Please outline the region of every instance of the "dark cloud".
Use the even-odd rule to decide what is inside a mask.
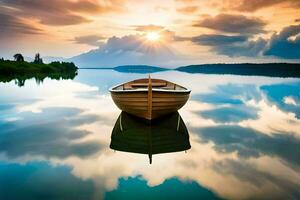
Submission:
[[[91,22],[92,21],[88,19],[78,15],[70,14],[48,14],[43,16],[41,15],[39,16],[40,22],[40,23],[48,25],[58,26],[73,25],[89,22]]]
[[[109,38],[103,49],[105,52],[109,52],[128,51],[132,51],[145,52],[143,51],[147,50],[142,47],[143,39],[141,36],[137,35],[127,35],[129,36],[124,36],[120,38],[115,36]]]
[[[211,46],[213,51],[221,55],[225,55],[233,57],[240,56],[247,56],[252,57],[265,55],[266,56],[274,56],[287,59],[300,59],[300,25],[293,25],[284,28],[280,33],[275,33],[269,40],[261,38],[255,40],[250,38],[252,36],[244,35],[226,35],[208,34],[200,35],[189,39],[196,44],[200,45]]]
[[[222,55],[226,55],[231,57],[235,57],[244,56],[253,57],[260,56],[262,53],[267,43],[268,42],[261,38],[260,38],[256,40],[252,40],[242,43],[237,43],[233,45],[226,45],[213,47],[213,50],[219,54]]]
[[[263,20],[256,18],[249,18],[245,16],[241,15],[220,14],[213,17],[209,16],[195,23],[193,26],[198,27],[204,27],[219,31],[227,32],[232,33],[239,33],[248,34],[261,33],[265,32],[263,29],[266,24]]]
[[[274,34],[270,40],[267,48],[265,52],[264,51],[264,55],[268,55],[275,56],[288,59],[299,59],[300,57],[300,29],[300,25],[293,25],[283,29],[279,34]]]
[[[215,46],[231,44],[243,42],[247,41],[248,37],[246,36],[229,36],[225,35],[207,34],[202,34],[204,35],[197,36],[192,38],[191,41],[197,44],[205,45],[210,46]]]
[[[227,55],[232,57],[237,56],[256,56],[260,54],[261,54],[264,49],[266,44],[265,40],[260,38],[256,40],[249,40],[249,37],[245,35],[234,35],[230,36],[226,35],[206,34],[195,37],[192,38],[191,41],[199,45],[211,46],[213,51],[221,55]]]
[[[51,25],[73,25],[91,21],[85,17],[82,13],[91,13],[98,14],[110,12],[114,11],[118,11],[121,9],[119,4],[123,0],[110,0],[105,4],[101,4],[94,0],[87,0],[89,1],[80,0],[76,1],[64,0],[40,1],[41,0],[3,0],[0,2],[0,6],[2,5],[8,7],[16,9],[13,11],[15,15],[26,17],[39,19],[42,24]]]
[[[42,30],[39,29],[28,24],[24,22],[20,19],[19,18],[12,15],[7,14],[3,13],[0,13],[0,38],[8,38],[18,34],[42,34]]]
[[[96,35],[89,35],[85,36],[81,36],[77,37],[74,38],[74,42],[78,43],[79,44],[86,44],[92,46],[100,46],[104,44],[104,43],[101,41],[105,39],[105,37]]]
[[[180,13],[187,14],[193,13],[198,11],[199,10],[198,6],[187,6],[185,7],[177,8],[176,11]]]

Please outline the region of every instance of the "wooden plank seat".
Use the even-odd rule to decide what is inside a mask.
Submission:
[[[148,87],[148,83],[131,83],[131,85],[130,83],[131,87]],[[152,83],[152,87],[163,87],[167,85],[166,81],[165,83]]]

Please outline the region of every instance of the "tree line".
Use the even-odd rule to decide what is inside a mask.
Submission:
[[[43,61],[39,53],[36,53],[35,56],[33,63],[38,64],[43,64]],[[15,61],[20,62],[24,62],[24,58],[22,54],[18,53],[17,53],[13,56]],[[4,60],[3,57],[2,60]]]

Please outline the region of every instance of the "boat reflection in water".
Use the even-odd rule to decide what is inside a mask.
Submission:
[[[114,150],[127,152],[144,154],[148,154],[149,158],[150,164],[152,163],[152,155],[155,154],[175,152],[183,151],[187,150],[191,148],[188,131],[184,122],[178,112],[172,113],[168,115],[161,118],[155,119],[151,121],[136,117],[125,112],[122,112],[119,116],[112,131],[110,148]]]

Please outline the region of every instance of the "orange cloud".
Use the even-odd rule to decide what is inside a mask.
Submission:
[[[185,7],[177,8],[176,11],[184,14],[194,13],[194,12],[198,11],[199,7],[198,9],[198,6],[189,6]]]
[[[12,8],[14,9],[14,14],[20,16],[30,18],[35,18],[39,20],[41,24],[52,25],[71,25],[84,23],[92,21],[85,15],[88,13],[97,14],[101,14],[123,10],[122,9],[123,0],[109,0],[104,3],[100,3],[95,0],[80,0],[76,1],[64,0],[52,0],[51,2],[47,1],[33,0],[25,0],[21,1],[17,0],[3,0],[0,4],[0,6]]]
[[[266,32],[262,29],[266,24],[263,20],[256,18],[250,18],[243,15],[220,14],[213,17],[208,16],[194,24],[195,27],[204,27],[215,30],[224,32],[235,33],[244,33],[249,34]]]
[[[250,0],[252,1],[246,0],[236,0],[234,1],[230,0],[226,0],[223,5],[226,9],[237,9],[235,10],[250,12],[258,10],[264,8],[269,7],[280,4],[286,4],[290,7],[300,7],[300,2],[296,0]]]

